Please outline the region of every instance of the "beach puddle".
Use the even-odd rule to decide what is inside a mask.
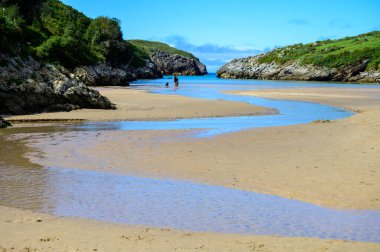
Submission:
[[[0,204],[6,206],[13,207],[62,216],[90,218],[98,220],[156,227],[164,227],[205,232],[216,232],[263,235],[314,237],[319,238],[374,242],[380,242],[380,211],[348,210],[335,210],[281,197],[222,187],[199,184],[189,182],[116,175],[91,171],[60,168],[27,168],[0,165]]]

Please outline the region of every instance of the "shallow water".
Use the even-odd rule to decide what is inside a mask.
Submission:
[[[192,231],[204,231],[249,234],[310,237],[359,241],[380,242],[380,211],[348,211],[331,209],[281,197],[216,186],[211,186],[181,181],[125,176],[60,167],[41,167],[24,164],[16,166],[9,163],[5,163],[0,161],[0,205],[14,207],[63,216],[81,217],[107,221],[161,227],[177,228]],[[170,121],[138,122],[118,122],[67,124],[61,127],[61,131],[82,130],[97,130],[192,129],[204,129],[196,137],[208,137],[250,128],[289,125],[309,122],[320,119],[327,119],[331,120],[351,116],[351,112],[329,106],[305,102],[283,101],[223,94],[224,90],[238,90],[262,88],[316,86],[320,83],[231,80],[218,80],[213,76],[201,77],[181,78],[180,88],[176,90],[161,87],[166,80],[143,81],[144,85],[137,87],[158,93],[177,94],[200,98],[233,100],[279,109],[279,115],[191,119]],[[33,128],[33,132],[45,132],[43,128]],[[338,84],[322,84],[326,86],[342,86]],[[53,132],[60,131],[58,126]]]
[[[208,137],[220,134],[229,133],[251,128],[281,126],[308,123],[317,120],[335,120],[353,115],[353,112],[339,108],[315,103],[294,101],[277,100],[247,96],[225,94],[224,91],[237,90],[250,90],[266,88],[282,88],[310,86],[321,86],[321,83],[315,83],[275,81],[230,80],[218,79],[213,75],[199,77],[181,77],[181,83],[180,88],[176,89],[170,88],[164,88],[164,83],[172,80],[168,79],[148,80],[135,82],[136,88],[142,89],[161,94],[168,94],[215,100],[219,99],[231,101],[245,102],[253,105],[267,107],[277,109],[280,114],[274,115],[252,116],[201,118],[183,119],[168,121],[136,121],[114,122],[88,123],[80,125],[79,129],[92,130],[152,130],[175,129],[206,129],[195,136],[200,137]],[[342,87],[342,85],[336,84],[323,84],[326,86],[337,87]],[[360,85],[360,87],[377,87],[369,85]],[[356,85],[348,85],[352,87]]]
[[[59,168],[51,168],[33,169],[17,167],[5,167],[0,165],[0,182],[1,188],[0,201],[1,205],[26,209],[62,216],[81,217],[90,218],[98,220],[161,227],[167,227],[195,231],[288,236],[316,237],[320,238],[375,242],[380,242],[380,211],[349,211],[329,209],[311,204],[270,195],[216,186],[211,186],[181,181],[168,180],[116,175],[91,171]]]

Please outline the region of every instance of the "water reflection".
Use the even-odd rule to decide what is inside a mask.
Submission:
[[[0,205],[15,207],[64,216],[82,217],[108,221],[162,227],[169,227],[189,230],[266,235],[297,236],[361,241],[380,242],[380,211],[344,211],[325,208],[302,202],[269,195],[215,186],[210,186],[188,182],[115,175],[104,173],[56,167],[45,168],[30,164],[25,159],[18,159],[22,155],[7,156],[18,148],[8,147],[0,152],[8,155],[0,157]],[[230,100],[246,102],[256,105],[279,109],[279,115],[216,118],[186,119],[171,121],[139,122],[121,122],[66,124],[50,131],[93,130],[104,130],[187,129],[191,128],[204,129],[198,136],[208,136],[250,128],[288,125],[308,122],[319,119],[336,119],[348,116],[353,113],[334,107],[302,102],[280,101],[250,97],[223,94],[222,90],[258,88],[229,80],[216,86],[214,78],[199,90],[199,83],[192,84],[182,79],[177,94],[201,98]],[[154,83],[146,89],[160,93],[171,93],[169,89],[159,89]],[[33,128],[32,132],[38,132],[41,128]],[[21,153],[24,147],[19,145]]]
[[[329,209],[298,201],[275,196],[221,187],[198,184],[188,182],[117,175],[90,171],[59,168],[50,168],[30,169],[19,167],[6,167],[0,165],[0,182],[1,188],[0,201],[1,205],[26,209],[62,216],[82,217],[114,222],[162,227],[168,227],[196,231],[236,233],[262,235],[296,236],[376,242],[380,242],[380,211],[348,211]]]

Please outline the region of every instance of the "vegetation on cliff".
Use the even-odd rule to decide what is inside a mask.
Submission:
[[[137,40],[129,40],[128,42],[135,46],[139,50],[138,55],[141,55],[141,57],[147,57],[151,59],[157,66],[159,71],[163,74],[168,75],[172,74],[187,75],[203,75],[207,74],[207,70],[205,65],[200,62],[193,54],[174,48],[166,44],[158,42],[151,41]]]
[[[311,64],[317,66],[333,68],[341,68],[356,64],[365,60],[369,60],[365,70],[380,70],[380,32],[377,31],[356,36],[343,38],[344,39],[318,41],[314,43],[304,44],[298,44],[276,49],[266,54],[258,60],[261,63],[267,63],[274,62],[280,64],[284,64],[293,61],[297,61],[302,65]]]
[[[131,40],[127,41],[129,42],[137,47],[142,49],[145,53],[150,54],[157,50],[163,51],[169,54],[177,54],[189,59],[197,59],[194,55],[188,52],[181,50],[175,48],[163,43],[159,42],[152,41],[138,40]]]
[[[114,67],[129,66],[136,69],[151,66],[153,52],[164,52],[170,55],[179,55],[189,60],[183,70],[178,72],[182,74],[204,72],[190,69],[201,64],[200,62],[195,64],[192,60],[199,61],[194,55],[162,43],[139,40],[124,41],[118,19],[101,16],[94,19],[89,18],[82,13],[64,4],[58,0],[0,0],[0,53],[17,56],[31,56],[40,61],[58,64],[72,70],[79,66],[106,63]]]
[[[30,55],[39,60],[47,62],[60,64],[67,68],[72,69],[81,65],[91,65],[101,62],[108,62],[113,65],[126,64],[130,64],[136,67],[145,66],[145,59],[149,59],[149,55],[145,52],[145,47],[135,45],[123,40],[120,24],[119,20],[103,16],[93,19],[88,18],[82,13],[64,4],[58,0],[1,0],[0,5],[0,52],[12,55],[18,55],[25,56]]]
[[[102,16],[92,19],[58,0],[0,0],[0,114],[15,114],[32,113],[44,111],[67,111],[80,108],[90,108],[113,109],[114,105],[97,91],[87,87],[95,85],[125,85],[138,78],[159,78],[164,73],[193,74],[198,75],[207,73],[204,65],[192,55],[161,43],[149,42],[132,43],[124,40],[119,20]],[[158,48],[154,55],[148,53],[152,50],[154,44]]]
[[[380,32],[377,31],[352,37],[347,37],[342,39],[318,41],[310,44],[298,44],[272,50],[264,54],[234,60],[218,69],[217,76],[223,78],[265,79],[280,80],[324,81],[334,81],[372,83],[380,83]]]

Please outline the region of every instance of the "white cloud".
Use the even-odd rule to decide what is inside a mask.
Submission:
[[[269,51],[269,48],[262,50],[255,49],[254,47],[249,45],[233,46],[222,46],[210,43],[201,45],[196,45],[189,43],[185,37],[178,35],[173,35],[160,40],[174,47],[182,50],[187,51],[193,54],[201,60],[207,67],[209,72],[215,72],[218,68],[232,60],[236,58],[239,58],[251,56],[263,53],[264,52]]]

